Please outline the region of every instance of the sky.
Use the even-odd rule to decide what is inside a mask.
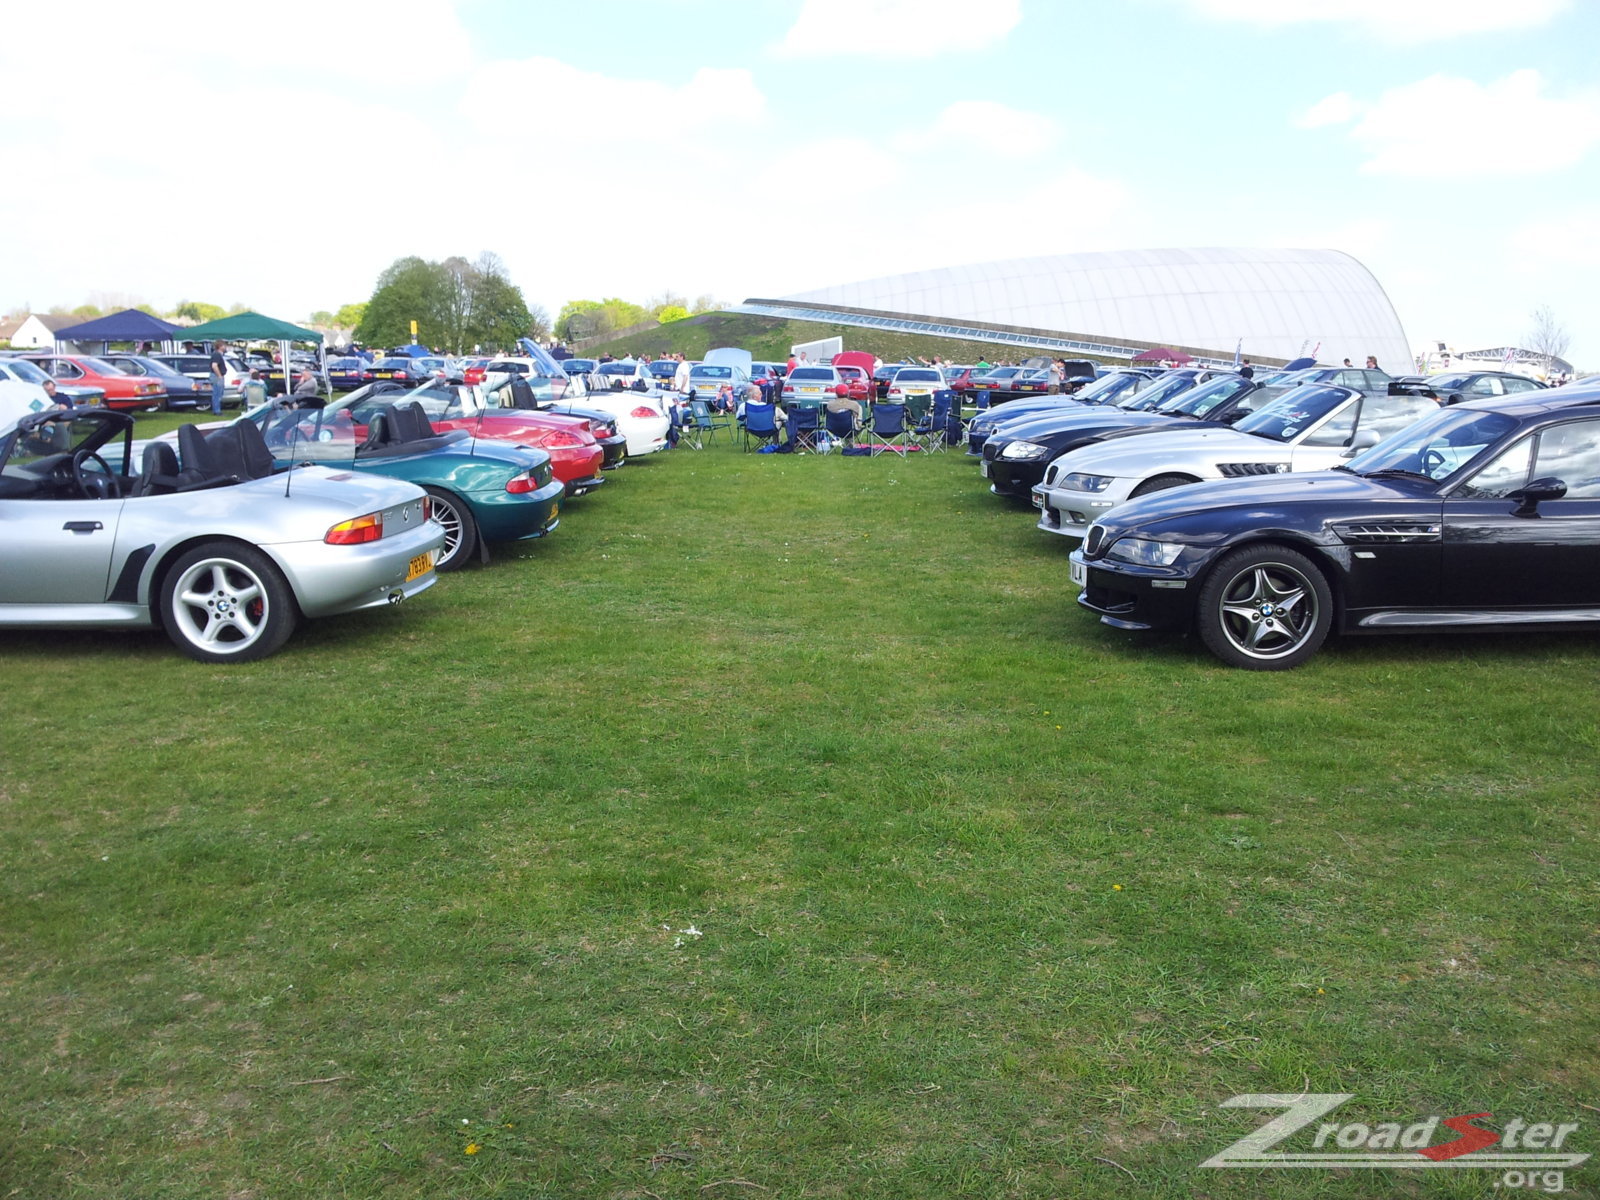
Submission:
[[[1534,309],[1546,305],[1571,335],[1570,360],[1600,370],[1600,88],[1597,0],[577,0],[279,0],[266,8],[198,0],[151,0],[134,10],[102,0],[56,0],[35,36],[2,40],[10,181],[0,196],[0,309],[236,302],[291,320],[369,297],[379,273],[397,257],[499,254],[529,301],[555,315],[567,300],[710,295],[730,304],[895,273],[1038,254],[1186,246],[1284,246],[1345,250],[1384,285],[1414,348],[1438,338],[1461,350],[1527,341]]]

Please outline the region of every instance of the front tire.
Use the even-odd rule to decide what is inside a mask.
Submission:
[[[434,569],[441,573],[462,569],[470,562],[478,546],[479,536],[475,520],[463,500],[448,491],[433,487],[427,487],[434,519],[445,528],[446,539]]]
[[[1239,549],[1224,556],[1211,572],[1199,593],[1197,621],[1202,641],[1211,652],[1228,665],[1251,670],[1286,670],[1300,665],[1323,645],[1331,625],[1334,598],[1325,576],[1307,556],[1284,546],[1262,545]]]
[[[182,652],[199,661],[215,663],[257,661],[281,649],[298,623],[299,613],[292,591],[272,561],[258,549],[229,543],[214,542],[200,545],[181,556],[164,578],[159,599],[160,617],[169,637]]]

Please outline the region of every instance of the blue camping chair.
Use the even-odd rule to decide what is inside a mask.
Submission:
[[[929,452],[944,452],[950,444],[960,443],[963,431],[960,415],[959,393],[948,389],[941,389],[934,392],[931,410],[914,431],[919,443]]]
[[[829,410],[824,413],[824,429],[831,439],[847,447],[853,444],[858,431],[854,413],[848,410]]]
[[[798,407],[788,413],[788,428],[790,449],[795,452],[802,452],[808,450],[815,452],[819,449],[818,437],[820,430],[819,409],[815,407]]]
[[[903,456],[911,447],[906,406],[898,404],[874,403],[872,407],[872,422],[862,435],[862,441],[875,455],[886,450],[893,450]]]
[[[706,443],[714,440],[718,431],[726,431],[730,429],[730,423],[727,419],[714,416],[710,407],[704,400],[695,399],[690,402],[691,415],[683,431],[681,442],[695,449],[703,449]]]
[[[747,402],[745,406],[743,425],[743,447],[745,451],[749,450],[752,439],[759,445],[776,443],[781,431],[776,419],[776,406],[772,404],[756,404]]]

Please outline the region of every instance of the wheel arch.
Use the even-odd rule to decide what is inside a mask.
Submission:
[[[1257,531],[1222,548],[1193,583],[1197,595],[1226,556],[1238,550],[1269,546],[1280,546],[1300,553],[1310,560],[1324,578],[1333,600],[1333,632],[1338,633],[1343,625],[1344,610],[1343,571],[1329,554],[1327,547],[1311,540],[1298,531],[1280,529],[1271,531]]]
[[[145,602],[153,627],[164,630],[160,599],[167,577],[179,559],[198,546],[216,544],[242,547],[265,556],[283,578],[295,605],[296,617],[300,617],[299,603],[290,574],[283,567],[269,549],[233,535],[210,533],[194,535],[172,545],[162,552],[151,571]]]

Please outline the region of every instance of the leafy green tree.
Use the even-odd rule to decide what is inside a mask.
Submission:
[[[669,305],[659,310],[656,315],[657,322],[663,324],[685,319],[691,315],[686,307],[682,305]]]
[[[437,314],[443,281],[438,267],[416,256],[408,256],[395,261],[381,274],[356,330],[357,339],[369,345],[399,345],[411,342],[410,323],[415,319],[419,325],[418,339],[425,342],[439,337],[441,332],[437,325]]]
[[[565,303],[559,313],[555,326],[555,335],[565,341],[594,336],[599,320],[596,315],[601,307],[601,302],[589,300],[573,300]]]
[[[229,311],[218,305],[188,300],[180,301],[172,315],[197,323],[203,323],[219,319],[227,315]]]
[[[99,307],[93,304],[83,304],[72,309],[70,314],[83,320],[94,319],[104,315]]]
[[[334,315],[333,323],[336,327],[353,330],[360,325],[367,306],[366,302],[344,304]]]
[[[319,310],[310,314],[308,321],[309,325],[328,327],[334,325],[334,318],[332,313],[326,310]]]

